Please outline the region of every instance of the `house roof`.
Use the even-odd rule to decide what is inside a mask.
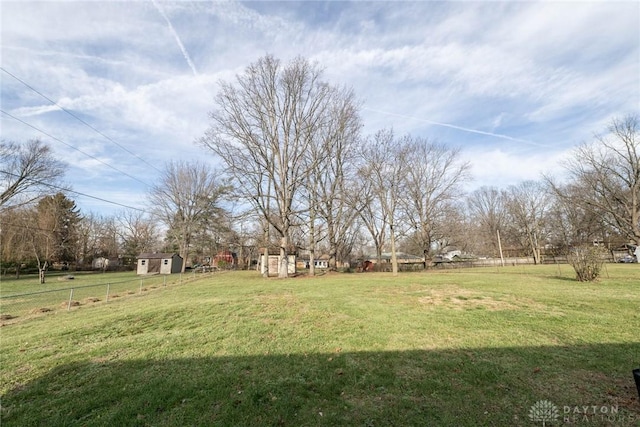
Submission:
[[[137,256],[137,259],[167,259],[172,258],[175,256],[180,257],[178,254],[174,253],[142,253]]]
[[[410,254],[399,252],[396,253],[396,258],[406,260],[408,260],[423,261],[423,257],[418,256]],[[390,260],[391,258],[391,253],[386,252],[381,254],[381,258],[384,260]],[[377,258],[377,257],[376,253],[372,255],[367,255],[366,258],[369,259],[373,260]]]

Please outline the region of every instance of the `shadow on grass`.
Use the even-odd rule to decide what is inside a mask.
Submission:
[[[396,352],[341,352],[314,354],[199,357],[164,360],[116,360],[96,359],[62,365],[34,381],[17,386],[2,397],[2,426],[53,425],[253,425],[346,425],[350,426],[465,425],[542,425],[529,417],[532,404],[546,399],[558,407],[559,421],[582,425],[640,425],[640,404],[631,372],[639,364],[640,342],[623,345],[592,345],[561,347],[486,348],[454,350],[415,350]]]

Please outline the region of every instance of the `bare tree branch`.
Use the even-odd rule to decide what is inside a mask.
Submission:
[[[50,147],[38,139],[33,139],[22,145],[11,142],[0,142],[0,208],[15,207],[27,204],[41,197],[47,187],[41,184],[45,182],[49,184],[54,183],[60,179],[64,172],[64,164],[53,157]]]

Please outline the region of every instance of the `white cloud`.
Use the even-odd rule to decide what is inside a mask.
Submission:
[[[203,157],[203,150],[192,143],[204,131],[219,79],[230,81],[251,62],[268,52],[285,61],[299,55],[318,61],[325,69],[328,81],[351,86],[364,104],[365,132],[393,126],[398,134],[410,132],[463,147],[473,165],[478,185],[537,178],[541,167],[555,167],[558,156],[604,127],[612,117],[636,111],[640,101],[640,5],[636,2],[273,2],[240,3],[234,1],[158,2],[166,21],[151,2],[22,2],[1,2],[2,66],[158,167],[167,159]],[[2,108],[107,162],[116,162],[132,173],[149,176],[150,168],[63,113],[30,90],[2,74]],[[76,183],[99,180],[104,167],[76,152],[59,148],[74,163]],[[22,141],[38,133],[2,116],[3,137]]]
[[[571,150],[560,151],[550,154],[543,150],[532,150],[520,151],[497,149],[489,149],[485,150],[474,148],[463,152],[463,157],[471,164],[471,173],[475,181],[469,187],[474,188],[485,185],[502,188],[528,180],[540,180],[543,174],[562,175],[563,171],[561,164],[564,159],[571,155]]]

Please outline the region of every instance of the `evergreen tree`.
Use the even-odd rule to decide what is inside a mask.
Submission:
[[[37,214],[38,228],[47,232],[47,236],[39,243],[42,245],[47,245],[51,248],[48,252],[50,256],[50,261],[55,262],[75,262],[76,247],[78,243],[78,225],[81,220],[81,216],[77,207],[74,201],[69,199],[63,193],[58,193],[52,196],[46,196],[39,201],[36,208]]]

